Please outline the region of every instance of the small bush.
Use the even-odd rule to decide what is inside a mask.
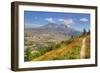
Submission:
[[[59,44],[57,44],[55,48],[60,48],[62,46]]]
[[[60,60],[73,59],[79,59],[80,57],[80,51],[81,47],[77,45],[78,46],[76,46],[72,49],[70,51],[66,52],[67,53],[62,56],[58,56],[53,58],[53,60]]]
[[[24,55],[24,61],[31,61],[32,59],[32,54],[31,53],[32,49],[28,48],[26,50],[25,48]]]
[[[33,51],[31,52],[32,56],[32,59],[40,56],[42,54],[38,51]]]

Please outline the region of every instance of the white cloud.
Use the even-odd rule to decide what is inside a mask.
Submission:
[[[74,24],[74,23],[73,19],[58,19],[59,22],[57,23],[61,22],[65,25],[69,27],[73,24]],[[53,18],[46,18],[47,21],[51,23],[56,23],[56,20],[55,22]]]
[[[83,22],[87,22],[89,20],[86,18],[81,18],[80,21]]]
[[[64,21],[66,19],[58,19],[58,21]]]
[[[64,24],[70,27],[70,25],[71,25],[75,22],[71,19],[67,19],[69,20],[64,20]]]
[[[64,25],[68,26],[69,28],[73,23],[74,25],[74,23],[73,19],[61,19],[57,20],[60,21],[64,23]]]
[[[51,23],[55,23],[54,19],[52,18],[46,18],[47,21]]]

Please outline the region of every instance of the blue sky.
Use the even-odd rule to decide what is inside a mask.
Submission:
[[[33,11],[24,11],[24,23],[26,28],[29,27],[35,27],[33,28],[38,27],[48,24],[46,23],[54,23],[61,24],[65,24],[65,25],[75,29],[78,30],[82,31],[84,28],[87,30],[91,29],[90,28],[90,14],[78,13],[69,13],[65,12],[67,13],[59,12],[47,12]]]

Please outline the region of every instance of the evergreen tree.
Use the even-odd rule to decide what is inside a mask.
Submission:
[[[87,35],[86,34],[86,29],[84,27],[83,32],[83,36]]]

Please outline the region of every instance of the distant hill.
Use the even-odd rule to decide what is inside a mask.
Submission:
[[[72,36],[77,36],[81,34],[81,32],[76,30],[73,28],[71,28],[63,24],[49,23],[45,25],[40,27],[34,28],[25,28],[25,35],[23,36],[28,37],[32,37],[32,39],[36,42],[42,42],[46,41],[51,42],[60,42],[66,40],[67,40]]]
[[[48,29],[60,32],[64,34],[65,35],[66,35],[73,36],[71,35],[75,36],[80,35],[81,32],[76,30],[76,29],[66,26],[68,25],[62,24],[50,23],[47,24],[41,27],[43,29]]]

